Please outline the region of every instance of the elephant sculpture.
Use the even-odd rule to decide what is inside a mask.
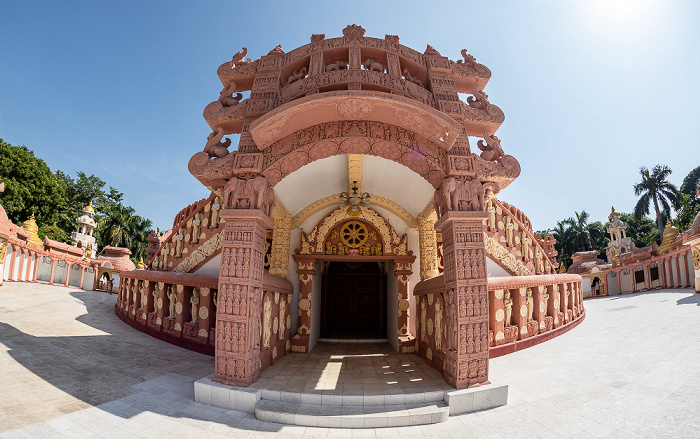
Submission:
[[[325,70],[327,72],[338,70],[342,70],[347,69],[347,64],[345,61],[341,60],[335,60],[330,63],[326,65]]]
[[[384,66],[374,58],[369,58],[364,62],[363,66],[364,66],[366,70],[371,70],[383,73],[384,71]]]

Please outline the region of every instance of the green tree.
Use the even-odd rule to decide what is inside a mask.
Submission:
[[[13,146],[0,139],[0,181],[5,182],[5,191],[0,195],[3,207],[11,221],[17,224],[29,218],[33,212],[38,226],[56,225],[59,221],[61,209],[65,208],[66,201],[64,185],[43,160],[37,158],[34,153],[24,146]]]
[[[569,240],[572,244],[571,248],[572,252],[589,250],[594,248],[594,244],[591,235],[588,222],[589,218],[589,214],[582,209],[581,213],[575,212],[575,218],[573,217],[566,219],[565,222],[570,228],[569,233],[570,237]]]
[[[151,221],[140,216],[135,216],[130,225],[130,232],[132,236],[132,244],[130,249],[134,258],[138,261],[138,259],[146,259],[147,255],[146,248],[149,246],[148,237],[152,229],[152,225]]]
[[[626,235],[632,238],[632,240],[636,246],[640,248],[650,245],[659,238],[659,234],[655,222],[649,218],[645,216],[639,219],[637,219],[635,215],[626,213],[620,213],[620,219],[627,224]]]
[[[686,175],[680,187],[680,192],[685,194],[691,197],[691,199],[694,199],[698,185],[700,185],[700,165]]]
[[[672,172],[667,166],[657,164],[650,173],[646,167],[640,167],[640,173],[642,177],[642,181],[634,185],[635,196],[641,196],[634,209],[635,217],[639,219],[650,213],[650,206],[653,201],[654,210],[656,214],[657,225],[661,235],[663,234],[664,226],[662,216],[662,210],[670,217],[671,206],[676,210],[681,206],[679,201],[680,195],[678,189],[671,183],[667,180]]]
[[[680,208],[677,212],[677,216],[673,224],[682,232],[688,229],[692,224],[696,216],[700,210],[700,203],[694,196],[692,197],[684,193],[680,193]]]

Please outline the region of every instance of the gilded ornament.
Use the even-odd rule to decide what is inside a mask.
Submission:
[[[697,248],[692,250],[693,265],[695,270],[700,270],[700,252]]]
[[[343,225],[340,232],[341,240],[345,245],[351,248],[359,248],[368,240],[368,232],[366,227],[361,221],[349,221]]]

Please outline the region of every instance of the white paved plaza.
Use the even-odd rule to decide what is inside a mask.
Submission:
[[[568,333],[546,343],[490,361],[490,377],[493,382],[509,384],[509,405],[492,410],[452,417],[447,422],[425,426],[348,430],[291,426],[261,422],[251,415],[194,403],[192,382],[213,372],[213,359],[160,342],[125,325],[114,314],[115,295],[43,285],[6,282],[0,290],[0,437],[21,438],[214,438],[231,437],[252,438],[373,437],[538,438],[655,438],[700,437],[700,297],[690,289],[667,290],[584,301],[588,313],[585,321]]]

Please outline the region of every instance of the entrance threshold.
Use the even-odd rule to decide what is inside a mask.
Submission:
[[[388,338],[342,338],[329,337],[325,338],[319,338],[318,342],[335,343],[387,343],[389,342]]]

